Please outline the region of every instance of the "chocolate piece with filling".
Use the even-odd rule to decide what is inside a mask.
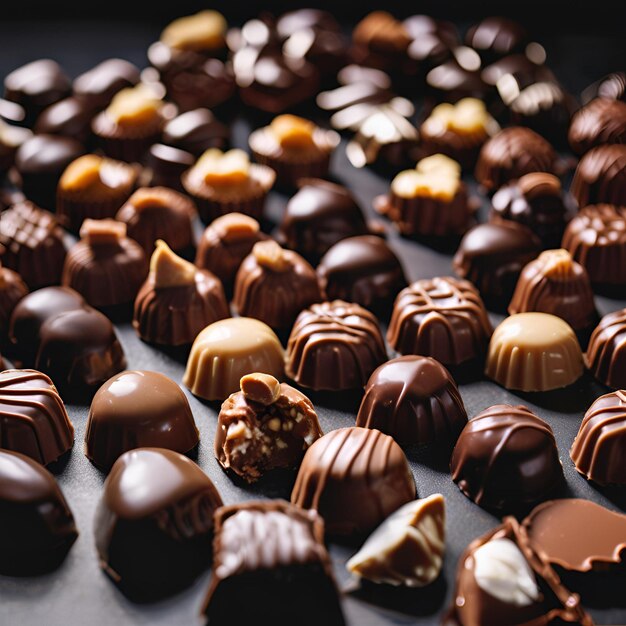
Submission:
[[[240,391],[233,394],[222,404],[219,415],[215,440],[215,456],[223,469],[229,469],[249,483],[254,482],[274,468],[298,468],[306,449],[323,434],[313,405],[307,397],[299,391],[268,374],[252,373],[243,377],[240,382]]]
[[[142,448],[126,452],[116,461],[104,485],[102,497],[96,510],[94,526],[95,542],[102,568],[124,593],[134,599],[143,600],[158,599],[187,587],[210,564],[213,533],[213,514],[222,504],[221,497],[210,479],[193,461],[173,451],[157,448]]]
[[[218,148],[223,150],[229,142],[230,134],[229,129],[217,119],[208,108],[198,108],[186,112],[168,121],[163,128],[162,139],[163,143],[198,156],[210,148]]]
[[[592,333],[585,358],[585,365],[602,384],[615,389],[626,389],[626,308],[606,314]]]
[[[4,345],[8,334],[10,317],[15,307],[22,298],[28,294],[29,289],[17,273],[7,268],[3,267],[0,262],[0,344]]]
[[[183,173],[194,165],[195,159],[193,154],[164,144],[157,143],[150,147],[146,156],[146,168],[143,173],[142,182],[148,186],[161,186],[173,189],[179,191],[184,191],[181,180]]]
[[[580,159],[571,184],[571,192],[577,200],[581,208],[590,205],[606,203],[624,206],[626,202],[626,145],[618,144],[608,144],[593,148]]]
[[[302,462],[291,497],[292,503],[304,508],[314,508],[325,520],[327,534],[332,536],[361,535],[369,533],[398,508],[416,497],[415,484],[405,456],[398,444],[390,437],[376,430],[352,427],[332,431],[315,442],[307,451]]]
[[[140,71],[134,64],[122,59],[112,58],[103,61],[74,79],[73,86],[74,96],[94,109],[100,109],[108,106],[114,96],[122,89],[135,86],[140,80]]]
[[[83,143],[87,143],[91,136],[91,124],[95,114],[94,107],[77,97],[68,97],[44,109],[35,122],[34,131],[37,135],[59,135],[74,138]]]
[[[626,144],[626,102],[608,98],[596,98],[583,107],[573,116],[568,135],[569,144],[574,152],[581,155],[596,146],[606,144]]]
[[[58,567],[77,538],[78,534],[72,513],[62,493],[53,476],[38,463],[24,455],[6,450],[0,450],[0,572],[4,575],[35,575],[48,572]]]

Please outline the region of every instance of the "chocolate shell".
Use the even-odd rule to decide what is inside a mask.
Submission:
[[[142,184],[149,186],[157,186],[166,187],[180,192],[184,192],[181,180],[182,175],[194,164],[195,158],[193,154],[176,148],[159,143],[151,145],[146,155],[146,167],[143,172]]]
[[[136,66],[125,60],[117,58],[111,58],[103,61],[74,79],[73,86],[74,93],[80,100],[85,102],[94,108],[104,108],[109,104],[114,95],[124,88],[136,85],[140,80],[140,71]]]
[[[479,53],[483,62],[491,61],[522,50],[528,41],[528,35],[525,29],[520,23],[508,18],[495,16],[489,16],[470,27],[466,34],[465,39],[466,44],[471,47]]]
[[[19,301],[28,294],[28,288],[21,278],[16,272],[4,267],[0,266],[0,344],[4,345],[6,339],[8,335],[10,317],[12,312]]]
[[[208,108],[198,108],[193,110],[189,110],[170,120],[165,125],[162,135],[163,143],[198,156],[210,148],[224,149],[229,141],[229,129],[215,118],[214,114]]]
[[[581,155],[594,147],[605,144],[626,144],[626,102],[614,99],[599,97],[594,99],[583,107],[573,116],[568,135],[569,144],[575,153]]]
[[[435,442],[452,447],[467,422],[467,414],[457,386],[447,370],[437,360],[427,357],[409,355],[390,360],[376,369],[368,381],[356,420],[356,426],[379,430],[391,436],[402,445],[421,445]]]
[[[44,109],[37,119],[33,130],[38,135],[59,135],[76,139],[83,144],[87,143],[91,136],[91,123],[96,112],[90,104],[76,97],[68,97]],[[52,200],[56,189],[52,189]],[[54,204],[49,208],[53,208]]]
[[[613,144],[611,145],[603,145],[593,148],[580,159],[571,184],[571,191],[581,207],[603,203],[626,206],[626,145]]]
[[[587,351],[585,355],[585,365],[602,384],[615,389],[626,389],[626,308],[605,315],[592,333]]]
[[[291,502],[305,509],[315,509],[324,518],[327,534],[336,536],[343,535],[360,535],[369,533],[394,511],[416,497],[415,483],[405,456],[398,444],[390,437],[376,430],[352,427],[332,431],[314,443],[306,452],[291,495]]]

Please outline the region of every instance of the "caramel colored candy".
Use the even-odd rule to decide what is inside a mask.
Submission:
[[[406,170],[397,175],[392,182],[391,187],[393,193],[399,197],[406,198],[427,197],[450,201],[459,190],[461,169],[457,162],[441,154],[437,154],[421,160],[414,170]]]
[[[60,179],[59,184],[60,188],[71,191],[76,191],[93,186],[100,178],[100,172],[103,160],[97,155],[90,154],[78,158],[67,167]]]
[[[280,144],[284,148],[304,148],[313,145],[313,135],[315,128],[315,124],[308,120],[294,115],[286,114],[274,118],[270,125],[271,130]]]
[[[113,219],[108,219],[96,220],[87,218],[83,223],[80,230],[80,238],[88,241],[89,245],[110,244],[115,244],[126,236],[126,225]]]
[[[168,288],[189,285],[195,283],[195,275],[198,270],[193,264],[183,259],[174,253],[164,241],[158,240],[156,243],[156,249],[151,258],[150,265],[150,272],[154,274],[154,288]]]
[[[201,172],[205,183],[212,186],[230,186],[244,183],[248,178],[250,165],[248,156],[243,150],[235,149],[225,152],[223,152],[215,147],[206,151],[200,158],[194,167]]]
[[[160,116],[160,110],[162,106],[162,101],[155,95],[153,91],[144,85],[139,84],[137,87],[127,88],[123,89],[115,95],[110,104],[106,110],[106,114],[117,124],[121,126],[133,127],[151,123]]]
[[[268,374],[254,373],[245,376],[241,379],[240,384],[241,390],[246,400],[256,402],[264,406],[268,406],[274,403],[280,395],[280,383],[276,378]]]
[[[574,331],[565,321],[551,314],[532,312],[513,315],[503,321],[495,330],[490,343],[485,374],[508,389],[515,389],[523,391],[546,391],[567,386],[576,381],[582,374],[583,369],[582,352]]]
[[[224,45],[224,38],[227,27],[226,21],[222,14],[213,10],[205,10],[192,15],[181,17],[171,22],[161,33],[160,41],[173,48],[195,51],[205,51],[220,48]]]

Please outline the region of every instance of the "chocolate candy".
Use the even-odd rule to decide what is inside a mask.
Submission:
[[[596,146],[606,144],[626,144],[626,103],[619,100],[607,98],[596,98],[583,107],[573,116],[568,135],[569,144],[574,152],[581,155]]]
[[[173,380],[158,372],[133,370],[121,372],[104,383],[96,393],[90,406],[85,437],[85,454],[93,464],[107,472],[120,455],[134,448],[155,447],[187,453],[194,449],[199,441],[199,436],[188,401],[183,391]]]
[[[74,95],[94,109],[105,108],[116,94],[123,89],[136,85],[140,80],[140,73],[138,68],[127,60],[112,58],[103,61],[77,77],[73,83]]]
[[[37,135],[60,135],[74,138],[83,143],[87,142],[91,136],[91,123],[95,114],[93,107],[84,101],[76,97],[68,97],[48,107],[37,117],[34,130]]]
[[[254,482],[273,469],[298,467],[307,448],[323,434],[312,403],[303,393],[267,374],[253,373],[243,377],[240,382],[241,390],[231,395],[221,406],[215,440],[215,455],[223,469],[230,469],[249,483]]]
[[[617,389],[626,389],[626,308],[605,315],[592,333],[585,358],[585,365],[598,380],[609,387]]]
[[[613,144],[611,145],[602,145],[592,149],[581,158],[576,169],[571,186],[571,191],[581,207],[602,203],[606,203],[618,205],[626,205],[626,145]]]
[[[357,389],[362,387],[376,367],[385,361],[387,357],[383,339],[376,317],[369,311],[358,305],[336,300],[313,305],[308,309],[301,312],[294,325],[288,343],[285,369],[286,374],[300,385],[317,390],[337,390]]]
[[[32,137],[31,131],[20,127],[11,125],[6,123],[0,117],[0,173],[2,175],[10,169],[14,162],[15,155],[19,147],[26,141]]]
[[[431,583],[438,577],[441,571],[445,546],[445,502],[442,494],[435,494],[426,498],[407,503],[385,520],[372,534],[357,553],[346,563],[346,569],[358,577],[377,583],[383,583],[395,586],[422,587]]]
[[[285,626],[296,622],[305,626],[324,624],[331,626],[343,626],[344,622],[329,556],[324,545],[324,521],[315,511],[303,510],[280,500],[263,500],[223,507],[216,511],[213,573],[202,611],[211,626],[242,626],[256,622]]]
[[[88,219],[83,222],[80,232],[81,240],[71,248],[66,258],[63,271],[62,284],[78,291],[90,305],[104,309],[131,304],[148,272],[148,262],[142,248],[133,240],[126,237],[126,224],[112,220],[94,220]]]
[[[215,118],[214,114],[208,108],[198,108],[186,112],[168,121],[163,128],[162,140],[165,144],[193,154],[199,156],[209,148],[215,148],[224,149],[229,141],[229,129]]]
[[[53,382],[43,373],[33,370],[5,370],[0,373],[0,447],[9,450],[23,454],[43,465],[47,465],[57,460],[72,447],[74,439],[74,431],[63,402]]]
[[[572,220],[565,231],[562,244],[579,263],[585,268],[594,287],[607,291],[614,291],[616,295],[622,294],[626,279],[626,208],[607,204],[587,205]]]
[[[541,247],[540,241],[531,230],[520,224],[503,220],[501,223],[480,224],[469,230],[463,238],[453,260],[454,271],[461,277],[470,281],[476,286],[487,305],[502,308],[508,304],[519,276],[524,266],[539,254]]]
[[[605,98],[626,101],[626,72],[613,72],[606,75],[588,87],[582,92],[581,97],[583,104],[588,104],[593,98]]]
[[[573,329],[559,317],[545,313],[530,312],[516,314],[507,318],[496,328],[490,341],[486,367],[486,375],[508,389],[515,389],[528,392],[547,391],[569,386],[581,377],[583,370],[583,362],[581,349]]]
[[[379,430],[391,436],[402,445],[420,445],[435,442],[452,447],[467,422],[467,414],[457,386],[447,370],[437,361],[429,357],[409,355],[390,360],[376,369],[368,381],[356,420],[357,426]]]
[[[302,462],[291,497],[292,503],[306,509],[313,508],[324,518],[327,535],[362,535],[370,532],[395,510],[416,497],[415,484],[405,456],[398,444],[390,437],[376,430],[352,427],[332,431],[314,443],[307,451]]]
[[[239,389],[241,378],[247,374],[258,372],[270,374],[277,378],[282,378],[284,366],[283,361],[283,350],[278,338],[269,326],[258,320],[243,317],[217,321],[206,327],[197,337],[191,349],[183,381],[193,394],[208,400],[223,400]]]
[[[144,178],[141,179],[147,186],[162,186],[180,191],[184,191],[181,181],[181,177],[185,171],[189,169],[194,164],[195,160],[193,154],[167,145],[157,143],[150,147],[146,156],[146,161],[147,169],[144,169]]]
[[[0,450],[0,572],[4,575],[32,575],[44,573],[54,569],[62,562],[78,535],[72,513],[54,477],[39,464],[24,455],[6,450]]]
[[[370,235],[346,238],[332,246],[322,258],[317,269],[322,289],[329,300],[340,299],[357,303],[373,311],[388,315],[392,302],[397,294],[407,283],[402,266],[398,258],[383,239]]]
[[[578,333],[586,334],[598,319],[589,277],[584,267],[574,261],[567,250],[559,249],[544,251],[523,269],[508,309],[511,315],[528,312],[541,312],[555,315],[563,319]]]
[[[10,315],[17,304],[28,292],[28,288],[17,273],[7,268],[2,267],[0,263],[0,343],[3,345],[8,334]]]
[[[489,16],[471,27],[468,31],[465,38],[466,44],[478,51],[484,61],[492,60],[522,50],[528,40],[528,36],[523,26],[519,23],[504,17]]]
[[[517,126],[503,129],[483,145],[476,165],[475,176],[478,182],[489,191],[497,189],[507,182],[532,172],[546,172],[555,174],[558,162],[557,154],[549,143],[535,132],[528,128]]]
[[[522,176],[519,180],[512,181],[499,189],[492,198],[490,221],[511,220],[527,226],[541,239],[543,245],[548,248],[560,246],[565,227],[578,211],[578,206],[572,195],[564,191],[558,178],[550,173],[536,172]]]
[[[399,293],[396,299],[387,335],[388,341],[392,348],[401,354],[415,354],[433,357],[445,365],[458,365],[484,355],[492,330],[486,309],[476,288],[470,282],[450,277],[436,277],[417,281]]]
[[[173,451],[157,448],[143,448],[125,453],[115,463],[105,483],[102,497],[96,510],[94,525],[95,543],[103,570],[128,596],[138,599],[156,599],[188,586],[210,562],[213,531],[213,513],[223,502],[212,482],[197,465],[187,458]]]
[[[368,227],[361,209],[348,189],[340,185],[319,179],[306,179],[301,185],[299,190],[287,203],[280,227],[280,235],[286,246],[293,249],[312,262],[317,262],[331,246],[343,239],[368,233]]]
[[[418,14],[404,20],[403,24],[411,39],[407,52],[410,61],[408,69],[409,73],[414,74],[423,81],[427,72],[450,58],[452,54],[452,49],[458,46],[459,42],[456,26],[450,22],[433,18],[429,16]]]
[[[588,479],[602,485],[611,484],[626,484],[626,473],[624,469],[624,455],[626,451],[626,391],[616,391],[602,396],[596,399],[586,412],[577,435],[570,451],[570,455],[578,471]]]
[[[489,510],[509,512],[521,511],[543,500],[564,482],[563,473],[553,432],[549,425],[525,407],[500,404],[488,408],[470,420],[462,431],[452,454],[450,465],[452,478],[462,492],[478,505]]]
[[[444,62],[430,70],[426,76],[426,88],[430,98],[437,102],[447,102],[454,103],[464,98],[475,98],[481,100],[485,99],[488,89],[478,70],[480,66],[480,59],[474,51],[466,47],[459,47],[454,50],[455,57]]]

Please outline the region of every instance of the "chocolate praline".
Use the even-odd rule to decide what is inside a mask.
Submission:
[[[95,112],[91,105],[76,97],[68,97],[44,109],[35,122],[34,131],[37,135],[59,135],[73,138],[83,143],[87,143],[91,136],[91,125]]]
[[[28,294],[29,289],[17,273],[9,269],[4,267],[0,263],[0,345],[4,345],[8,336],[9,324],[11,314],[15,307],[22,298]]]
[[[181,179],[184,172],[194,165],[195,159],[194,154],[163,144],[157,143],[150,147],[146,156],[146,168],[143,173],[142,179],[142,183],[148,186],[161,186],[184,192]]]
[[[175,592],[189,585],[210,563],[213,534],[213,514],[222,504],[221,497],[210,479],[193,461],[173,451],[157,448],[142,448],[124,453],[115,463],[104,485],[102,497],[96,509],[94,524],[95,542],[102,568],[124,593],[135,600],[154,600]],[[143,485],[140,490],[135,489],[138,484]]]
[[[578,202],[580,207],[602,203],[606,203],[624,206],[626,202],[626,145],[618,144],[608,144],[593,148],[581,158],[575,171],[570,190]]]
[[[583,107],[573,116],[568,135],[569,144],[574,152],[581,155],[596,146],[606,144],[626,144],[626,102],[608,98],[596,98]]]
[[[48,572],[59,566],[77,538],[78,534],[72,513],[54,477],[38,463],[24,455],[6,450],[0,450],[0,572],[4,575],[34,575]]]
[[[587,351],[585,355],[585,365],[600,382],[609,387],[616,389],[626,389],[626,308],[605,315],[592,333]]]
[[[161,139],[163,143],[198,156],[210,148],[225,149],[230,140],[230,133],[228,128],[218,120],[208,108],[198,108],[181,114],[167,122],[164,127]]]
[[[100,109],[107,106],[115,94],[125,88],[135,86],[140,80],[140,71],[135,65],[123,59],[113,58],[103,61],[74,79],[73,86],[74,96],[93,109]]]
[[[429,357],[409,355],[393,359],[379,366],[368,380],[356,420],[356,426],[379,430],[391,436],[401,445],[422,445],[430,443],[437,443],[452,447],[467,422],[467,415],[462,399],[455,383],[448,371],[437,361]]]

